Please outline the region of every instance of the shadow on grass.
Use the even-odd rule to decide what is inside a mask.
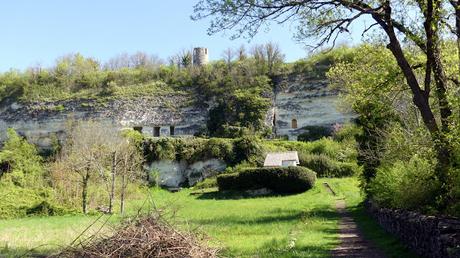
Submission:
[[[39,251],[38,248],[29,249],[23,248],[12,248],[3,246],[1,247],[0,248],[0,257],[32,257],[37,258],[48,257],[52,254],[56,252],[56,249],[52,249],[44,248],[46,246],[41,246]]]
[[[362,233],[364,237],[382,250],[389,257],[397,257],[414,258],[419,257],[402,244],[399,239],[392,235],[388,233],[378,224],[376,220],[369,215],[366,211],[364,206],[361,202],[359,205],[347,208],[351,215],[354,219]]]
[[[276,193],[268,194],[264,194],[256,195],[252,194],[242,191],[223,191],[225,192],[218,191],[215,191],[211,192],[206,192],[199,194],[196,195],[196,199],[201,200],[229,200],[250,199],[258,198],[275,197],[284,197],[296,195],[298,194],[280,194]]]
[[[335,211],[322,209],[305,210],[287,209],[279,210],[281,209],[272,209],[260,214],[259,216],[253,217],[243,217],[235,215],[230,215],[218,217],[197,219],[191,220],[191,222],[201,225],[214,225],[227,226],[246,225],[250,224],[257,225],[263,225],[277,223],[287,223],[299,221],[305,221],[312,218],[316,219],[325,220],[338,220],[338,215]],[[332,234],[336,234],[337,230],[325,230],[323,231]]]
[[[224,249],[222,253],[223,257],[258,257],[289,258],[312,257],[330,257],[330,250],[335,246],[332,244],[328,244],[319,246],[305,245],[292,244],[287,238],[282,240],[274,240],[268,241],[256,250],[247,253],[241,250],[229,248],[230,249]]]

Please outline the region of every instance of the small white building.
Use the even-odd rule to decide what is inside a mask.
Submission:
[[[268,153],[266,156],[264,163],[264,167],[281,167],[296,166],[299,164],[299,160],[297,151],[290,151],[288,152],[282,152]]]

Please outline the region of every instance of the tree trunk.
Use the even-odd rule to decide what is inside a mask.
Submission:
[[[436,170],[436,175],[442,186],[440,192],[437,197],[439,208],[442,209],[446,206],[447,201],[446,198],[450,190],[447,176],[451,161],[451,149],[448,141],[444,133],[448,132],[448,121],[451,111],[447,98],[446,91],[446,85],[447,81],[440,58],[438,46],[436,44],[436,35],[427,35],[427,58],[429,58],[432,66],[436,84],[436,91],[439,103],[441,114],[441,131],[439,128],[429,102],[429,89],[423,91],[420,87],[412,67],[405,56],[392,25],[391,14],[391,8],[388,1],[385,7],[385,19],[381,20],[380,16],[374,15],[374,19],[382,26],[390,40],[388,47],[392,53],[404,75],[413,96],[413,102],[420,112],[425,125],[431,135],[432,140],[435,144],[435,149],[437,153],[437,157],[438,164]],[[430,28],[432,24],[428,21]],[[429,41],[431,36],[431,42]]]
[[[456,41],[457,45],[458,63],[458,75],[457,79],[459,84],[460,82],[460,0],[456,2],[456,5],[454,5],[456,17],[456,33],[457,39]]]
[[[122,180],[121,185],[120,202],[120,212],[123,216],[124,212],[124,200],[125,196],[126,182],[126,177],[124,173],[123,174],[121,180]]]
[[[456,0],[451,0],[450,2],[453,7],[455,10],[455,21],[456,19],[455,28],[455,33],[457,38],[456,42],[457,46],[457,52],[458,58],[457,62],[458,68],[458,75],[456,79],[457,79],[457,84],[460,84],[460,0],[454,1]]]
[[[82,184],[82,209],[84,214],[87,214],[87,192],[89,179],[90,177],[89,168],[87,168],[86,173],[83,177]]]
[[[451,149],[449,141],[446,137],[450,130],[449,125],[450,116],[452,115],[452,110],[449,103],[447,95],[448,81],[441,58],[441,53],[439,36],[439,32],[440,2],[438,1],[428,0],[427,3],[426,11],[424,12],[425,20],[424,26],[426,34],[426,50],[427,60],[429,60],[432,65],[436,88],[436,95],[438,102],[440,112],[441,126],[441,130],[437,134],[433,135],[438,163],[436,169],[437,177],[441,184],[441,189],[437,196],[439,208],[442,210],[447,206],[450,189],[448,174],[451,164]]]
[[[115,187],[115,183],[116,165],[116,152],[113,152],[112,154],[112,158],[111,177],[111,185],[109,203],[109,212],[111,215],[113,208],[114,195]]]

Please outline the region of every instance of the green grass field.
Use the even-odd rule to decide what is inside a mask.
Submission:
[[[237,195],[213,193],[191,195],[192,190],[186,190],[176,193],[171,193],[157,189],[151,191],[147,200],[132,201],[129,206],[131,214],[141,208],[145,209],[154,205],[159,209],[165,210],[168,214],[175,213],[174,220],[181,228],[197,230],[210,237],[207,244],[221,248],[224,257],[328,257],[331,250],[339,243],[337,229],[339,218],[332,206],[337,198],[345,198],[351,209],[358,210],[357,216],[362,216],[357,205],[361,200],[356,178],[346,178],[344,179],[319,179],[315,187],[306,193],[288,196],[247,198]],[[96,220],[96,216],[75,215],[71,216],[36,218],[38,217],[0,221],[0,252],[8,256],[24,254],[28,250],[34,248],[33,253],[50,253],[68,244],[89,225]],[[380,246],[392,256],[404,254],[403,248],[395,244],[395,240],[380,231],[373,221],[364,216],[360,218],[367,223],[363,229],[370,232],[377,231],[369,236],[375,240],[381,242]],[[322,185],[326,180],[339,193],[338,197],[332,196]],[[95,232],[107,218],[103,216],[91,229]],[[109,219],[111,224],[115,224],[121,219],[116,216]]]

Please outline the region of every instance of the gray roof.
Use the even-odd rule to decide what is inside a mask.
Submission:
[[[298,163],[299,165],[299,160],[297,151],[291,151],[287,152],[280,152],[268,153],[265,159],[264,164],[265,167],[271,167],[282,166],[282,162],[285,161],[295,161],[297,165]]]

